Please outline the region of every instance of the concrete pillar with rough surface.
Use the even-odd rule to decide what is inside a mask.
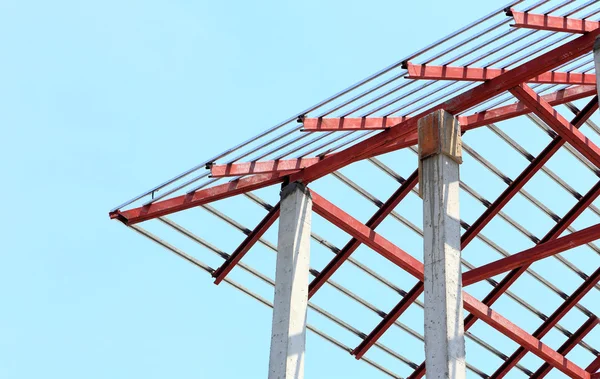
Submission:
[[[459,166],[462,161],[460,127],[455,117],[441,109],[428,115],[418,121],[419,141],[419,189],[423,199],[424,245],[424,326],[427,379],[466,378],[461,268],[460,226],[459,207]]]
[[[273,317],[271,345],[269,365],[269,379],[302,379],[304,375],[305,343],[309,277],[310,239],[312,204],[310,193],[302,183],[294,182],[284,187],[281,192],[281,200],[278,241],[278,252],[276,260],[276,272]]]
[[[593,49],[596,76],[597,84],[597,92],[600,96],[600,42],[600,36],[598,36],[595,41],[595,43]]]

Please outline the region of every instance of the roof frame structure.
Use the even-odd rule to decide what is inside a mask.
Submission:
[[[583,340],[599,322],[597,316],[580,302],[599,283],[600,268],[589,275],[558,254],[585,244],[600,255],[593,242],[600,238],[600,223],[577,231],[572,226],[587,209],[600,216],[593,203],[600,194],[600,180],[583,195],[549,170],[548,163],[560,151],[567,151],[600,177],[600,148],[580,129],[585,125],[598,133],[591,119],[598,109],[596,78],[583,58],[590,53],[600,30],[600,22],[588,19],[600,13],[593,2],[568,1],[559,3],[545,0],[521,9],[518,0],[505,7],[508,18],[485,28],[484,35],[504,27],[507,19],[514,21],[513,28],[501,35],[503,39],[511,33],[521,36],[495,49],[501,51],[512,44],[545,33],[533,45],[552,40],[529,57],[523,57],[503,66],[492,52],[488,64],[474,66],[481,58],[472,59],[462,66],[457,58],[436,61],[452,53],[461,42],[437,52],[436,48],[498,15],[499,10],[408,57],[313,107],[268,130],[261,137],[293,124],[294,140],[288,153],[281,153],[281,146],[265,151],[268,146],[288,137],[289,133],[282,133],[253,148],[252,141],[243,143],[191,169],[112,210],[111,216],[211,274],[217,284],[225,281],[268,306],[267,301],[232,280],[228,275],[238,266],[259,277],[263,275],[241,262],[242,258],[257,244],[269,245],[263,237],[279,216],[279,202],[271,206],[253,193],[276,184],[299,181],[310,184],[326,177],[335,177],[375,203],[377,210],[364,224],[312,190],[315,212],[350,235],[351,239],[340,250],[319,236],[312,237],[336,254],[322,270],[310,270],[314,278],[309,287],[309,296],[313,297],[326,284],[373,310],[372,306],[331,279],[346,261],[391,287],[402,296],[390,312],[376,311],[383,319],[368,333],[363,333],[313,304],[311,308],[360,337],[360,344],[353,349],[311,326],[316,333],[388,375],[395,376],[388,368],[365,356],[373,345],[414,369],[408,377],[419,378],[425,374],[424,364],[417,365],[378,341],[392,325],[400,326],[399,317],[418,301],[422,288],[422,262],[373,230],[389,218],[402,219],[394,210],[416,190],[418,175],[417,170],[404,179],[377,160],[377,156],[400,152],[417,144],[416,127],[418,119],[440,108],[458,117],[463,133],[479,129],[491,130],[528,159],[529,163],[514,180],[502,174],[475,151],[467,150],[477,161],[501,177],[508,185],[494,201],[487,200],[468,187],[462,187],[486,207],[473,223],[463,222],[462,249],[476,238],[494,246],[481,232],[498,216],[530,238],[534,246],[482,265],[462,264],[470,269],[463,274],[464,286],[484,281],[492,285],[492,291],[480,300],[465,293],[465,332],[479,319],[522,346],[511,355],[502,353],[471,334],[466,335],[504,361],[490,377],[502,377],[515,367],[531,377],[544,377],[552,367],[571,377],[594,378],[600,367],[600,353]],[[523,274],[532,272],[532,264],[552,255],[584,280],[570,296],[561,291],[540,275],[534,277],[565,300],[549,317],[534,309],[544,322],[531,335],[490,308],[504,294],[519,298],[509,291]],[[199,206],[241,230],[236,221],[227,218],[209,204],[241,195],[264,207],[267,213],[230,254],[218,250],[165,217]],[[339,171],[360,161],[369,161],[401,184],[385,203],[378,200],[344,177]],[[225,261],[215,270],[136,225],[158,220],[220,255]],[[563,217],[557,216],[523,189],[541,170],[576,198],[576,202]],[[505,215],[502,209],[520,193],[557,222],[545,236],[539,239]],[[370,247],[418,280],[409,291],[403,291],[351,257],[361,244]],[[527,116],[551,137],[551,142],[535,157],[493,124],[517,119]],[[410,101],[420,106],[403,114],[394,93],[423,82],[413,93],[432,89],[427,95],[415,95]],[[588,317],[576,331],[569,332],[558,322],[575,308]],[[578,344],[595,356],[585,369],[571,362],[566,356]],[[540,340],[553,328],[569,337],[556,351]],[[528,352],[538,355],[545,363],[535,370],[526,369],[518,363]],[[359,93],[354,91],[403,66],[403,71]],[[403,77],[405,82],[387,90],[378,98],[367,100],[376,92]],[[576,114],[571,121],[566,120],[557,108],[563,106]],[[483,49],[494,37],[471,48],[470,54]],[[223,163],[216,162],[238,150],[241,154]],[[533,11],[547,3],[553,5],[542,14]],[[438,89],[459,88],[435,98]],[[491,375],[469,365],[470,370],[483,377]],[[580,111],[572,102],[588,99]],[[562,15],[552,14],[568,6],[573,7]],[[203,174],[188,178],[204,167],[209,170]],[[354,94],[344,103],[335,103],[348,94]],[[362,99],[366,101],[363,105],[348,107]],[[143,202],[136,207],[124,209],[135,202]],[[495,275],[505,274],[500,281],[494,280]],[[244,160],[257,152],[259,158]],[[427,59],[420,57],[428,53],[435,54]],[[553,40],[555,33],[566,34]],[[301,156],[288,156],[302,150]],[[333,108],[323,109],[329,103]]]

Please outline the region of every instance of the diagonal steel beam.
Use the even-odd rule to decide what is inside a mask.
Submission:
[[[600,356],[599,354],[585,370],[591,373],[596,373],[599,369],[600,371]]]
[[[527,167],[482,214],[463,234],[461,238],[461,245],[463,249],[491,220],[525,185],[564,144],[566,141],[557,135],[552,141]],[[598,108],[598,96],[595,96],[575,117],[570,124],[576,128],[581,126]]]
[[[552,107],[548,102],[543,99],[526,84],[522,84],[510,89],[510,92],[527,106],[534,113],[567,142],[577,149],[581,154],[598,167],[600,167],[600,149],[573,125],[555,110]]]
[[[561,354],[566,355],[590,332],[592,331],[594,327],[598,324],[599,320],[597,316],[593,316],[588,318],[584,324],[571,336],[567,340],[564,344],[560,346],[557,352]],[[530,377],[536,379],[540,379],[546,376],[550,371],[552,367],[546,363],[545,363]]]
[[[468,271],[463,274],[463,285],[467,286],[503,273],[522,266],[529,265],[537,261],[587,243],[600,239],[600,223],[596,225],[586,228],[557,239],[537,245],[531,248]]]
[[[463,290],[464,304],[464,308],[468,311],[500,332],[504,334],[515,342],[544,360],[552,366],[572,378],[590,378],[590,374],[569,360],[563,355],[553,350],[538,339],[529,334],[474,298]]]
[[[407,79],[443,80],[462,81],[482,81],[489,80],[509,71],[509,69],[493,68],[489,68],[450,66],[442,66],[424,65],[407,63],[408,74]],[[527,83],[565,84],[574,85],[596,85],[596,75],[587,73],[565,72],[550,71],[542,73],[527,80]]]
[[[514,27],[561,32],[574,33],[584,33],[596,30],[600,27],[600,22],[590,20],[586,20],[540,14],[535,14],[527,12],[521,12],[511,9],[507,14],[513,17],[515,21]]]
[[[313,191],[311,191],[313,202],[313,210],[324,218],[406,271],[420,281],[424,280],[424,267],[422,263],[371,229]],[[475,298],[463,291],[463,302],[465,310],[473,314],[509,338],[516,342],[570,377],[587,379],[591,376],[584,370],[540,341]]]
[[[374,214],[367,222],[366,226],[373,229],[380,225],[383,221],[394,209],[410,192],[418,182],[418,170],[415,170],[398,189]],[[309,298],[311,298],[318,290],[350,256],[356,249],[360,246],[361,242],[353,237],[342,249],[326,266],[320,273],[309,285]]]
[[[582,298],[596,285],[600,279],[600,267],[591,275],[557,308],[553,314],[546,319],[538,329],[534,332],[533,336],[537,338],[541,338],[547,334]],[[527,351],[520,346],[496,371],[492,377],[500,378],[507,374],[509,370],[513,368],[525,355]]]
[[[418,260],[365,225],[316,193],[315,191],[311,190],[311,195],[313,199],[313,210],[327,220],[362,243],[383,256],[421,281],[423,278],[423,263]]]
[[[277,219],[280,213],[280,204],[279,201],[247,236],[243,241],[222,265],[211,274],[215,279],[214,283],[218,285],[261,237]]]
[[[363,356],[377,341],[395,322],[421,294],[424,289],[424,283],[420,280],[402,299],[363,340],[352,352],[356,359],[361,359]]]
[[[544,237],[540,241],[541,244],[558,238],[572,223],[600,194],[600,181],[595,186],[591,188]],[[499,298],[517,279],[527,271],[530,265],[525,265],[513,270],[504,277],[486,296],[483,300],[483,303],[489,306],[493,305]],[[558,323],[559,319],[578,303],[581,298],[595,286],[598,280],[593,278],[588,278],[572,296],[566,299],[557,312],[561,309],[560,314],[555,312],[560,317],[547,319],[543,324],[552,327]],[[505,363],[508,369],[514,367],[522,357],[527,350],[522,349],[522,351],[515,352]],[[411,379],[419,379],[424,375],[426,370],[424,361],[409,377]],[[464,320],[464,330],[467,331],[476,323],[477,317],[470,313]]]
[[[467,130],[478,127],[502,121],[529,113],[530,111],[522,102],[487,110],[470,115],[464,116],[459,116],[459,122],[464,126],[466,125]],[[597,91],[596,86],[576,86],[565,89],[542,96],[543,99],[554,106],[563,104],[588,97],[597,95]]]

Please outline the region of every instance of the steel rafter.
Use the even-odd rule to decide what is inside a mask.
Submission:
[[[377,341],[394,323],[415,301],[421,294],[424,290],[424,283],[420,280],[401,300],[363,340],[352,352],[356,359],[361,359],[366,353]]]
[[[257,136],[218,155],[112,210],[109,215],[138,231],[137,223],[157,218],[173,228],[172,222],[161,216],[200,206],[246,234],[244,241],[230,255],[204,241],[199,243],[226,260],[217,270],[207,269],[217,280],[232,283],[226,275],[237,265],[246,270],[252,269],[240,261],[257,241],[276,252],[276,246],[261,237],[278,217],[278,209],[250,192],[273,184],[298,180],[307,184],[329,174],[339,177],[338,169],[357,161],[417,144],[416,124],[420,117],[442,107],[457,116],[463,131],[526,115],[551,136],[552,142],[535,158],[507,136],[503,139],[530,161],[529,165],[514,181],[474,151],[472,156],[509,185],[493,204],[462,182],[461,187],[487,208],[471,227],[461,220],[463,248],[476,236],[506,258],[478,267],[463,261],[468,270],[463,276],[464,286],[485,279],[494,289],[480,302],[465,294],[465,309],[470,312],[464,321],[466,332],[479,318],[523,346],[509,357],[489,343],[469,332],[467,336],[506,362],[490,377],[501,377],[514,367],[533,377],[542,377],[553,367],[572,377],[600,377],[600,355],[583,371],[564,357],[577,343],[595,355],[599,352],[582,339],[598,322],[594,313],[578,301],[598,283],[599,268],[591,276],[563,256],[554,256],[585,281],[570,297],[529,266],[535,261],[597,238],[600,234],[600,224],[578,231],[569,225],[586,209],[599,213],[592,203],[600,194],[600,181],[584,195],[543,165],[567,142],[566,149],[593,172],[600,177],[600,149],[577,130],[585,122],[600,136],[600,129],[588,118],[599,108],[597,95],[579,113],[570,102],[597,94],[592,61],[584,57],[600,33],[600,22],[591,20],[600,10],[594,1],[565,0],[537,14],[533,10],[549,2],[542,0],[522,11],[505,6],[515,22],[508,31],[498,30],[511,22],[508,18],[488,26],[442,50],[434,50],[425,58],[415,59],[432,48],[425,48]],[[406,181],[387,169],[383,169],[402,184],[385,204],[350,181],[342,181],[380,207],[366,224],[362,224],[320,197],[314,210],[353,237],[342,250],[314,233],[312,238],[336,254],[322,272],[311,269],[314,279],[309,289],[310,297],[326,282],[380,316],[382,321],[367,335],[323,310],[312,308],[363,340],[354,350],[336,341],[340,347],[391,376],[395,374],[363,356],[373,345],[416,370],[410,377],[421,377],[426,370],[377,341],[392,324],[423,341],[421,336],[397,320],[414,303],[422,307],[422,264],[373,231],[389,214],[418,234],[420,228],[392,210],[415,187],[416,173]],[[346,260],[402,296],[400,301],[388,314],[328,278]],[[579,201],[562,219],[548,206],[522,188],[538,170],[543,170]],[[558,223],[541,239],[500,210],[519,190],[534,205]],[[349,256],[362,243],[404,269],[419,280],[409,292],[404,291],[364,264]],[[508,289],[526,271],[565,301],[549,317]],[[499,215],[537,245],[513,256],[479,232],[495,215]],[[252,231],[207,204],[241,194],[267,209],[266,215]],[[531,336],[489,308],[505,292],[544,322]],[[590,318],[573,333],[558,323],[574,307]],[[569,338],[556,352],[539,342],[553,327]],[[534,373],[517,362],[530,350],[546,362]],[[565,103],[577,115],[570,123],[551,107]],[[498,10],[438,42],[444,43],[486,20]],[[469,364],[467,369],[484,378],[491,375]],[[519,41],[526,41],[525,48],[505,52]],[[581,252],[600,254],[600,248],[589,242],[590,251]],[[250,273],[271,284],[272,280],[256,271]],[[509,271],[499,283],[489,277]],[[142,206],[127,210],[120,210],[139,200]],[[190,175],[205,166],[210,172]],[[563,7],[565,11],[559,17],[552,14]],[[505,106],[512,98],[507,90],[519,101]],[[278,129],[281,133],[258,141]],[[301,132],[323,132],[311,137]],[[192,262],[193,257],[175,252]],[[567,32],[559,35],[540,31]],[[483,60],[504,50],[504,54]],[[184,236],[191,232],[177,228]],[[242,162],[254,155],[255,161]],[[460,48],[460,54],[449,55]],[[225,177],[234,177],[225,184]],[[172,246],[159,243],[173,251]],[[567,229],[571,233],[560,237]],[[237,158],[230,155],[238,150]]]
[[[572,295],[567,298],[555,312],[545,320],[542,324],[533,334],[533,336],[540,339],[548,333],[552,328],[557,323],[596,285],[600,279],[600,267],[591,275],[574,291]],[[494,373],[494,377],[502,377],[508,373],[525,355],[527,351],[520,346]]]
[[[423,282],[424,268],[422,263],[371,229],[311,190],[314,211],[321,216],[395,264],[406,271],[418,280]],[[463,302],[465,310],[473,314],[528,350],[572,378],[589,378],[589,373],[578,366],[517,326],[475,298],[463,291]]]
[[[269,173],[239,179],[217,186],[204,189],[183,195],[125,211],[115,211],[110,213],[110,217],[118,220],[128,225],[132,225],[144,221],[156,218],[209,203],[230,197],[284,181],[286,174],[276,173]]]
[[[552,141],[527,167],[502,193],[491,206],[487,208],[484,212],[461,237],[461,244],[463,249],[491,220],[525,185],[564,144],[566,142],[561,137],[557,136]],[[571,124],[575,127],[580,127],[598,108],[598,96],[595,96],[578,115],[576,115]]]
[[[596,284],[600,279],[600,268],[599,268],[583,282],[563,304],[547,319],[543,323],[533,334],[536,338],[541,338],[549,332],[553,326],[573,308]],[[526,352],[523,348],[519,348],[511,355],[509,359],[505,361],[495,373],[498,377],[502,377],[524,357]]]
[[[366,226],[372,229],[376,228],[410,192],[418,182],[418,170],[415,170],[398,189],[392,195],[375,213],[367,222]],[[313,281],[309,284],[309,298],[311,298],[318,290],[350,256],[356,249],[360,246],[361,242],[353,237],[344,247],[327,265]]]
[[[575,220],[600,194],[600,180],[595,186],[591,188],[551,230],[540,240],[540,244],[554,240],[560,236]],[[575,306],[582,297],[597,284],[600,273],[600,268],[592,276],[588,277],[580,287],[569,297],[564,302],[556,311],[552,317],[546,319],[537,336],[541,338],[548,331],[571,309]],[[517,279],[527,271],[530,265],[525,265],[512,270],[492,290],[483,300],[483,303],[489,306],[493,305],[499,298]],[[503,363],[504,370],[508,370],[516,365],[521,358],[525,355],[526,350],[521,348]],[[477,320],[476,316],[470,314],[465,318],[464,325],[465,331],[469,330]],[[425,366],[424,362],[409,377],[413,379],[421,378],[425,373]]]
[[[600,223],[554,240],[540,244],[534,247],[479,267],[463,274],[463,285],[467,286],[503,273],[522,266],[529,265],[537,261],[568,250],[575,247],[600,239]]]
[[[581,378],[585,379],[590,377],[589,373],[578,366],[559,353],[553,350],[536,338],[529,334],[471,296],[467,293],[463,292],[464,309],[488,324],[540,358],[572,378]]]
[[[218,285],[243,257],[262,236],[277,219],[280,213],[280,203],[277,203],[250,233],[238,247],[220,267],[211,274],[215,279],[215,284]]]
[[[555,110],[548,102],[543,99],[528,86],[526,84],[522,84],[510,89],[510,92],[525,104],[543,121],[567,142],[577,149],[581,154],[598,167],[600,167],[600,149],[573,125]]]
[[[569,62],[592,50],[596,37],[600,34],[600,30],[596,29],[535,58],[505,73],[455,97],[420,113],[416,116],[352,146],[305,169],[298,173],[290,175],[290,181],[300,180],[306,182],[314,181],[331,172],[356,161],[380,154],[400,139],[416,131],[418,119],[438,109],[443,109],[452,114],[459,114],[484,101],[500,93],[519,85],[530,78]]]
[[[557,352],[561,354],[566,355],[590,332],[596,327],[599,321],[598,317],[592,315],[572,336],[567,339],[564,344],[560,346]],[[536,379],[540,379],[546,376],[550,371],[553,368],[545,362],[531,377]]]
[[[466,116],[459,116],[459,122],[463,125],[467,125],[468,129],[491,124],[530,113],[530,111],[523,103],[519,102],[518,103],[487,110]],[[553,106],[569,103],[573,101],[597,95],[596,86],[576,86],[557,91],[547,95],[541,97]]]
[[[590,364],[586,369],[589,373],[595,373],[600,370],[600,355],[598,355]]]
[[[289,181],[302,181],[306,183],[316,180],[351,163],[397,149],[396,143],[404,137],[416,133],[417,119],[438,109],[443,109],[452,114],[458,114],[488,99],[501,92],[511,89],[530,78],[566,63],[592,50],[595,39],[600,33],[598,28],[574,40],[568,42],[468,91],[429,109],[376,135],[349,147],[295,173],[289,175]],[[111,218],[116,218],[129,225],[194,207],[210,201],[214,201],[264,187],[284,181],[285,173],[272,173],[257,175],[240,179],[223,185],[194,192],[170,199],[152,203],[146,206],[124,211],[117,210],[110,213]],[[544,105],[548,103],[538,98],[536,102],[542,101]]]

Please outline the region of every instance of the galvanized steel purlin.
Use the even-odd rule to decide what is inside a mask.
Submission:
[[[326,166],[327,154],[335,156],[348,153],[344,150],[339,149],[349,146],[359,151],[355,146],[362,144],[369,147],[373,146],[370,137],[381,132],[377,129],[361,129],[355,130],[341,128],[347,132],[342,132],[332,129],[317,138],[307,139],[307,133],[303,134],[299,131],[301,127],[296,123],[296,119],[304,120],[306,131],[306,121],[317,120],[321,117],[328,116],[338,117],[353,116],[352,112],[356,112],[362,109],[366,109],[366,123],[372,118],[388,116],[386,123],[395,118],[397,122],[389,124],[389,128],[399,123],[411,126],[412,122],[407,121],[409,117],[417,118],[429,110],[437,108],[441,102],[455,106],[451,99],[454,93],[459,93],[458,98],[464,98],[467,93],[477,93],[477,87],[473,84],[460,84],[461,80],[454,80],[440,87],[436,86],[437,79],[415,89],[410,87],[417,81],[409,79],[408,72],[401,68],[403,63],[414,61],[418,65],[426,64],[425,67],[442,66],[453,63],[457,66],[470,66],[487,57],[492,58],[482,67],[489,68],[497,67],[502,70],[509,68],[508,72],[512,71],[517,63],[526,60],[524,66],[539,58],[538,54],[546,54],[553,49],[557,49],[557,44],[565,42],[572,44],[577,38],[573,36],[561,34],[554,39],[554,33],[541,30],[548,26],[553,30],[558,30],[556,22],[559,18],[564,21],[564,17],[586,19],[578,24],[569,21],[568,26],[575,32],[583,30],[593,30],[597,29],[598,22],[588,19],[600,14],[600,4],[596,1],[575,1],[569,0],[560,2],[545,0],[526,6],[530,2],[516,1],[482,18],[447,37],[396,63],[343,91],[335,95],[257,136],[191,169],[137,197],[119,206],[111,211],[112,216],[126,223],[131,224],[170,214],[170,209],[164,207],[159,200],[183,190],[188,194],[179,197],[179,202],[174,209],[181,210],[196,206],[208,207],[207,203],[238,194],[252,195],[249,191],[286,180],[290,173],[296,173],[291,178],[303,178],[306,166],[309,171],[315,170],[314,166]],[[532,85],[540,96],[546,92],[557,86],[557,82],[571,84],[575,81],[580,80],[586,83],[591,80],[593,68],[588,67],[590,63],[583,55],[569,62],[565,61],[546,71],[558,70],[559,75],[555,75],[556,80],[549,78],[541,80],[552,84],[544,85]],[[509,112],[516,112],[509,115],[516,116],[525,114],[528,110],[524,106],[505,104],[513,98],[494,95],[488,98],[483,97],[479,103],[470,105],[464,112],[457,112],[465,120],[472,120],[477,127],[487,125],[493,121],[497,122],[504,119],[500,118],[490,121],[485,117],[497,115],[497,110],[490,110],[486,112],[479,112],[471,116],[463,115],[470,109],[484,109],[481,104],[487,104],[496,98],[496,104],[488,108],[499,108]],[[552,213],[546,212],[559,223],[547,235],[553,234],[557,236],[582,212],[586,209],[598,211],[591,203],[598,193],[598,184],[585,195],[581,195],[564,183],[560,185],[580,200],[562,220]],[[594,95],[595,90],[593,86],[584,86],[576,87],[558,86],[558,92],[543,96],[552,106]],[[505,291],[509,296],[513,296],[507,289],[522,273],[530,271],[525,266],[514,270],[499,283],[487,279],[494,287],[491,293],[483,300],[483,304],[490,305]],[[390,314],[380,313],[383,318],[381,323],[371,333],[380,336],[382,332],[381,325],[399,325],[395,318],[389,315],[398,314],[410,306],[411,290],[408,294],[404,291],[399,291],[406,300],[404,303],[400,302]],[[411,377],[420,377],[424,372],[424,366],[418,366],[377,342],[376,346],[416,370]],[[511,16],[517,15],[519,28],[511,28],[506,32],[502,32],[509,18],[505,18],[499,22],[499,18],[505,8],[513,8]],[[411,141],[405,141],[377,147],[374,153],[378,154],[409,146]],[[526,53],[520,54],[518,47],[507,52],[501,57],[497,54],[511,48],[519,41],[531,44],[531,51],[535,51],[528,57]],[[593,126],[588,118],[597,108],[597,99],[593,99],[580,114],[582,119],[580,125],[584,121]],[[227,169],[233,167],[237,169],[249,167],[253,169],[260,167],[259,171],[243,170],[230,173],[239,177],[227,183],[220,177],[228,174]],[[489,350],[506,361],[505,366],[512,368],[519,359],[509,358],[496,351],[490,346],[485,346],[480,340],[480,345]],[[567,9],[557,19],[554,15],[544,16],[546,20],[551,20],[545,25],[541,25],[535,13],[547,15],[566,7]],[[581,155],[568,144],[565,149],[572,153],[593,171],[598,174],[598,169],[589,165]],[[564,311],[563,316],[570,308],[576,308],[593,317],[588,311],[577,302],[567,297],[565,303],[570,299],[568,308]],[[209,172],[198,174],[199,170],[204,167],[224,170],[216,177],[208,178]],[[142,202],[142,206],[132,213],[117,212],[122,208],[136,202]],[[572,343],[577,343],[595,354],[599,353],[580,338],[573,338]],[[347,289],[343,290],[330,280],[326,282],[355,300],[362,301]],[[395,376],[391,371],[372,361],[362,357],[363,360],[391,376]],[[565,297],[557,288],[537,274],[532,274],[559,295]],[[594,275],[586,277],[582,270],[577,270],[585,280],[583,284],[589,287],[586,291],[593,288],[592,279]],[[361,345],[370,344],[376,341],[377,337],[373,338],[364,334],[356,334],[356,329],[354,333],[363,339]],[[416,104],[407,108],[407,105],[396,106],[397,113],[389,113],[390,106],[404,100],[404,104]],[[224,161],[228,164],[222,166],[213,164],[217,161],[230,157],[232,153],[239,151],[238,156]],[[475,59],[470,59],[469,55],[486,49],[489,44],[489,55],[484,53]],[[274,160],[275,166],[259,166],[264,163],[256,160],[265,158]],[[513,148],[523,154],[531,162],[538,158],[528,157],[526,152],[519,150],[519,146],[507,141]],[[564,333],[571,333],[558,325],[556,320],[554,324],[545,322],[546,328],[556,327]],[[470,315],[465,320],[465,331],[473,324],[476,318]],[[290,165],[294,170],[278,172],[278,166],[284,164]],[[448,59],[444,62],[439,62],[440,58],[444,57],[454,51],[459,52],[456,56]],[[268,220],[273,220],[266,216],[252,233],[261,233],[261,224]],[[317,175],[336,174],[333,167],[328,171],[316,171]],[[469,366],[470,370],[482,377],[488,376],[473,366]],[[230,268],[239,260],[227,263],[228,255],[221,255],[226,261],[224,266]],[[389,88],[393,83],[403,78],[407,81],[397,87]],[[595,153],[593,148],[586,151],[584,147],[580,146],[591,159],[596,160],[591,153]],[[280,145],[267,151],[264,150],[276,141],[283,141]],[[350,352],[352,350],[338,341],[332,343]],[[321,149],[327,149],[315,158],[308,156]],[[290,154],[299,154],[295,161],[286,161]],[[250,165],[236,161],[246,158],[251,158]],[[530,376],[532,372],[517,364],[517,367]],[[546,317],[534,308],[527,308],[541,317]],[[548,174],[548,169],[542,165],[534,171],[542,170]],[[388,213],[394,218],[401,221],[394,211]],[[324,332],[316,333],[332,342]],[[521,30],[520,27],[535,27],[535,30]],[[255,242],[254,237],[248,236],[250,246]],[[567,93],[573,93],[573,97],[559,98]],[[320,272],[312,270],[311,274],[318,278]],[[479,27],[484,30],[478,36],[475,30]],[[350,257],[349,262],[355,265],[360,264]],[[553,179],[560,183],[560,176],[554,175]],[[369,153],[358,157],[362,159],[369,158]],[[531,81],[525,79],[515,85],[519,85]],[[272,133],[278,130],[283,132],[273,137]],[[471,43],[477,43],[476,47],[466,48]],[[504,42],[509,34],[513,37],[510,41]],[[498,63],[509,59],[512,61],[507,64]],[[463,228],[470,230],[469,224],[463,224]],[[539,208],[544,209],[544,204],[536,203]],[[130,219],[125,216],[133,213],[134,217]],[[217,187],[204,188],[214,183]],[[247,176],[255,173],[263,174],[258,176]],[[539,96],[529,92],[531,98]],[[345,117],[344,121],[351,121],[351,117]],[[473,233],[475,237],[482,238],[478,233]],[[479,199],[479,194],[469,193]],[[493,36],[495,30],[502,33]],[[550,100],[553,95],[558,102]],[[529,12],[523,19],[523,12]],[[238,249],[244,250],[244,243]],[[487,200],[483,199],[483,203],[489,209],[486,204]],[[310,164],[305,163],[311,160],[315,160]],[[463,262],[469,268],[475,268]],[[363,356],[364,351],[356,357]],[[549,9],[541,9],[549,5]],[[364,99],[363,105],[358,103]],[[460,104],[458,109],[466,105]],[[325,106],[329,106],[329,110],[325,110]],[[372,159],[368,159],[371,163],[375,163]],[[394,177],[394,173],[386,172]],[[189,179],[192,174],[197,176]],[[358,348],[353,351],[360,353]],[[421,63],[415,60],[421,58]],[[545,74],[541,72],[535,76]],[[294,171],[297,167],[301,171]],[[535,202],[534,197],[529,199]],[[327,244],[322,238],[322,243]],[[455,41],[460,37],[461,41]],[[372,84],[372,88],[366,88]],[[575,120],[570,124],[576,124]],[[569,263],[570,267],[576,267]],[[543,366],[540,370],[546,370]],[[576,371],[570,371],[571,375]],[[533,234],[527,233],[534,238]],[[378,139],[383,140],[383,136]],[[329,120],[325,118],[320,120]],[[229,282],[228,278],[224,280]]]

